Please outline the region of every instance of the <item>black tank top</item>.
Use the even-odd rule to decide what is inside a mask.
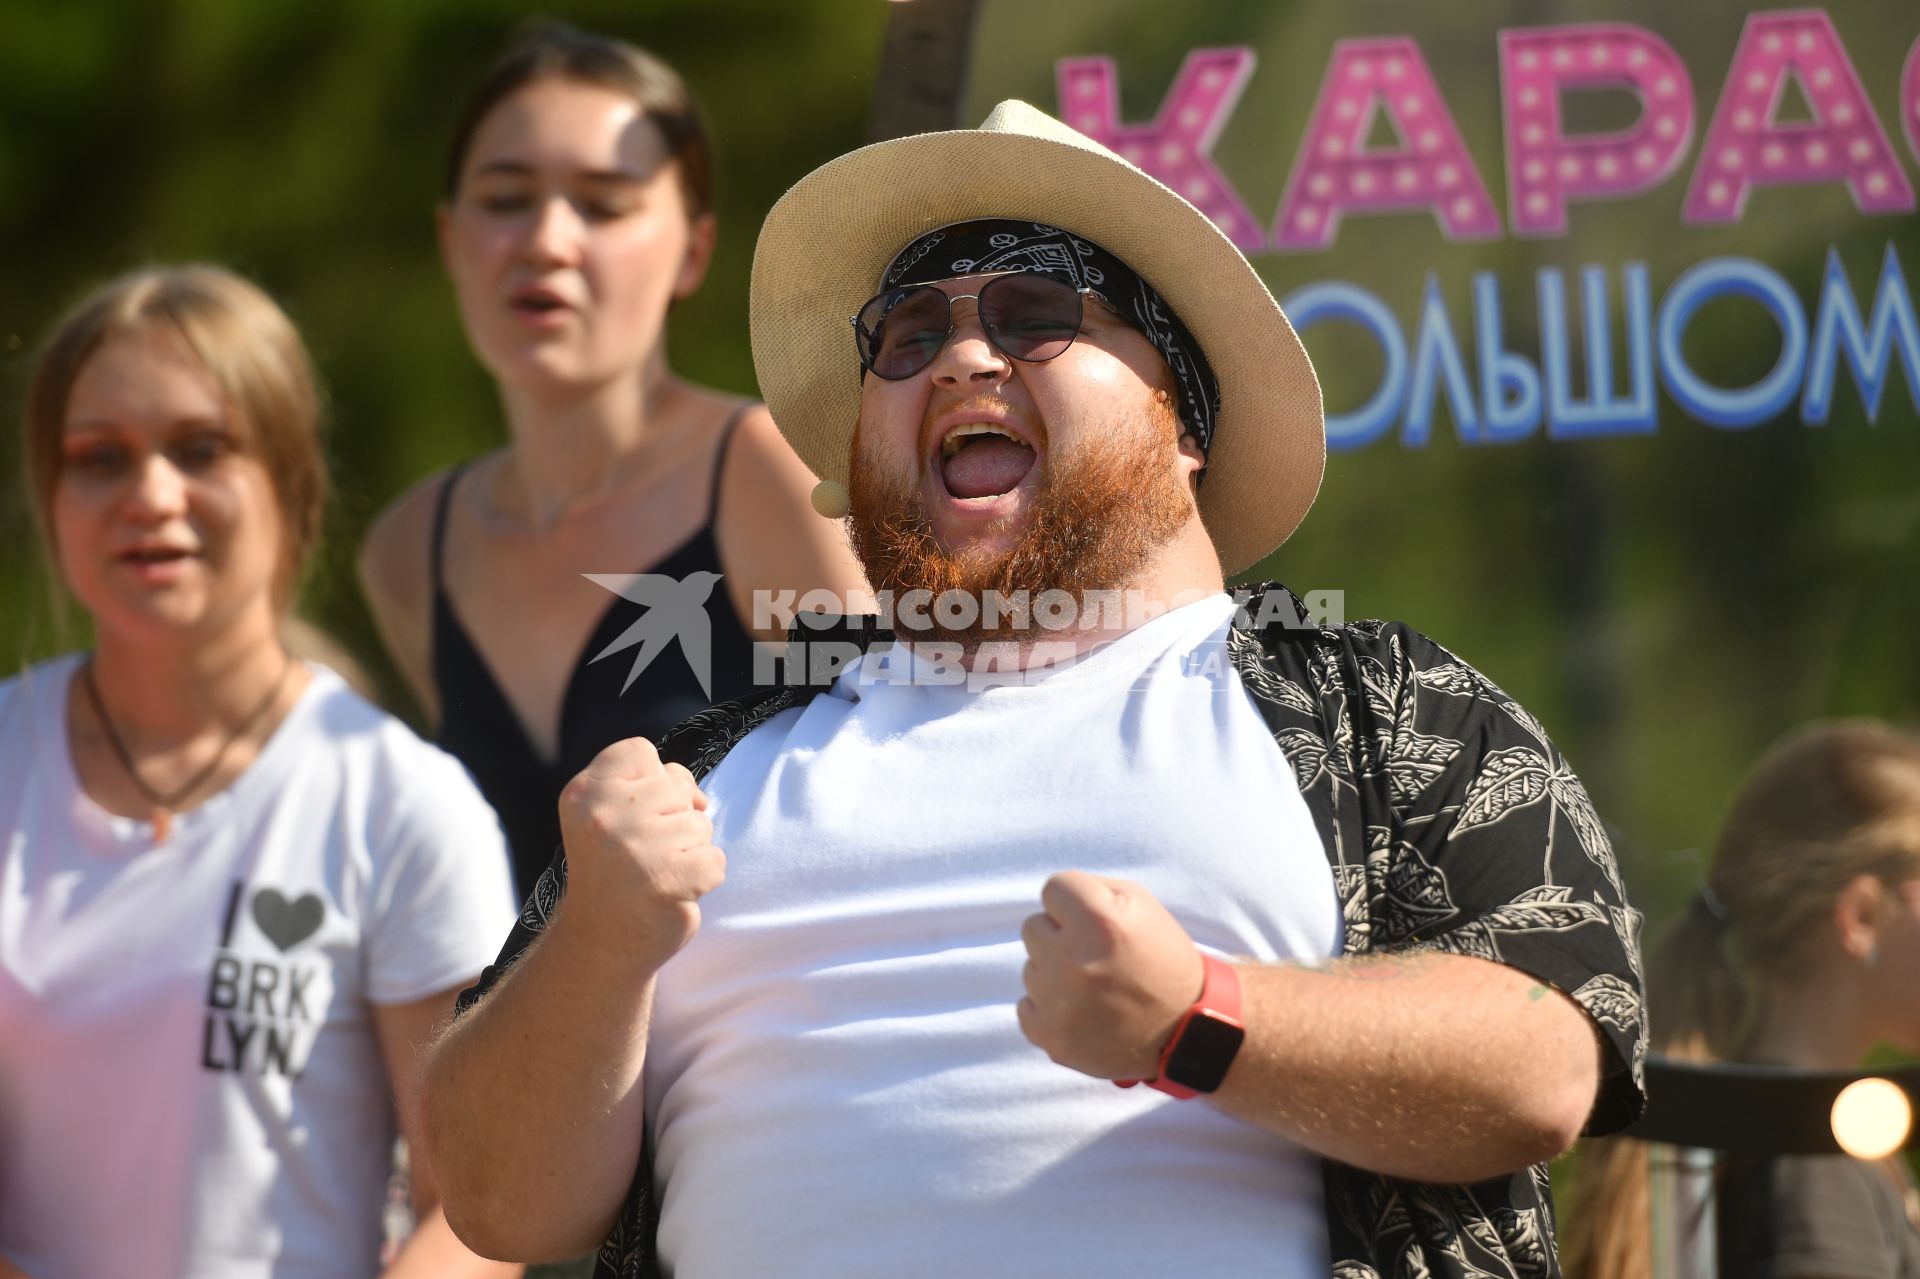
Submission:
[[[651,609],[610,591],[608,608],[577,654],[561,700],[557,760],[541,759],[507,698],[454,611],[444,587],[442,558],[449,500],[465,464],[449,473],[439,492],[431,545],[433,591],[432,674],[440,706],[439,744],[462,761],[498,815],[511,848],[516,886],[523,897],[551,860],[560,838],[556,801],[563,786],[609,743],[636,735],[656,741],[679,722],[715,703],[741,697],[752,690],[753,643],[721,582],[714,581],[704,604],[711,637],[711,697],[702,688],[682,646],[699,642],[683,628],[684,639],[668,639],[636,674],[632,667],[648,647],[643,641],[593,661]],[[715,536],[721,471],[735,426],[746,410],[743,406],[724,424],[711,482],[707,523],[657,564],[639,571],[683,582],[697,572],[720,573]]]

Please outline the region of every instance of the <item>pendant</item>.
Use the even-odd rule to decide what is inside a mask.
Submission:
[[[166,807],[156,807],[153,812],[151,818],[155,843],[164,843],[169,837],[172,814]]]

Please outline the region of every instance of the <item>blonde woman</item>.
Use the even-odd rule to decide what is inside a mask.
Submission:
[[[395,1133],[413,1130],[419,1050],[514,917],[497,822],[457,764],[349,690],[333,671],[292,658],[279,637],[303,563],[316,537],[325,490],[315,383],[300,339],[283,313],[254,286],[216,267],[145,270],[108,283],[59,323],[36,363],[25,420],[26,474],[41,533],[61,581],[91,617],[94,648],[41,663],[0,684],[0,1275],[53,1279],[110,1276],[368,1276],[379,1270],[384,1195]],[[387,1274],[508,1274],[461,1248],[437,1210],[430,1170],[414,1164],[414,1201],[422,1223]]]
[[[1857,721],[1808,725],[1777,743],[1748,774],[1730,806],[1697,897],[1653,955],[1648,988],[1656,1051],[1684,1059],[1737,1061],[1818,1070],[1853,1069],[1877,1042],[1920,1053],[1920,813],[1920,738],[1878,723]],[[1732,1279],[1920,1279],[1920,1236],[1910,1215],[1914,1188],[1897,1158],[1873,1164],[1840,1154],[1725,1159],[1714,1183],[1720,1276]],[[1568,1279],[1651,1279],[1649,1147],[1637,1141],[1591,1142],[1581,1162],[1566,1262]]]
[[[360,565],[370,604],[394,658],[434,723],[440,743],[466,764],[505,825],[523,893],[547,866],[559,841],[559,791],[607,744],[631,736],[655,738],[689,715],[755,688],[753,641],[782,641],[786,623],[756,602],[823,589],[843,601],[865,581],[840,528],[810,505],[815,479],[787,446],[764,407],[677,378],[666,358],[669,309],[699,288],[715,246],[712,149],[694,101],[672,68],[622,41],[549,23],[518,39],[478,85],[453,136],[438,219],[442,254],[472,348],[497,382],[510,442],[501,450],[421,482],[382,516],[365,541]],[[586,574],[645,576],[621,594]]]

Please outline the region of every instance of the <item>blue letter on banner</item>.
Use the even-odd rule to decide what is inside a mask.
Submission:
[[[1375,295],[1345,282],[1332,281],[1310,284],[1292,292],[1282,304],[1297,333],[1319,321],[1333,319],[1354,320],[1372,333],[1383,349],[1386,366],[1380,387],[1366,403],[1351,413],[1326,417],[1327,448],[1334,452],[1355,450],[1375,441],[1388,432],[1404,400],[1408,361],[1404,338],[1390,309]]]
[[[1784,279],[1760,262],[1743,258],[1724,258],[1705,261],[1687,270],[1671,287],[1662,302],[1659,323],[1660,361],[1669,392],[1685,411],[1710,426],[1729,429],[1747,428],[1780,414],[1792,400],[1804,367],[1808,340],[1806,320],[1797,297]],[[1700,378],[1685,361],[1680,341],[1697,308],[1721,294],[1739,294],[1758,300],[1772,316],[1782,333],[1782,351],[1773,369],[1758,382],[1736,391],[1717,387]]]
[[[1405,446],[1424,447],[1429,440],[1437,376],[1442,377],[1458,437],[1465,444],[1479,444],[1480,430],[1473,392],[1435,274],[1429,273],[1420,312],[1402,440]]]
[[[1653,433],[1656,424],[1650,299],[1645,264],[1629,263],[1624,269],[1630,396],[1624,400],[1614,398],[1610,317],[1604,268],[1593,266],[1581,269],[1581,289],[1585,343],[1587,398],[1585,404],[1575,400],[1572,393],[1564,282],[1559,269],[1543,268],[1538,277],[1542,355],[1547,387],[1549,438],[1562,439]]]
[[[1906,376],[1910,401],[1920,413],[1920,327],[1894,246],[1887,244],[1869,323],[1864,323],[1835,248],[1830,247],[1814,328],[1801,409],[1803,422],[1822,426],[1829,420],[1836,379],[1837,355],[1844,352],[1864,401],[1868,423],[1876,423],[1889,361],[1895,341]]]
[[[1490,443],[1510,443],[1531,435],[1539,424],[1542,406],[1541,383],[1538,371],[1524,356],[1503,350],[1502,304],[1494,271],[1480,271],[1473,276],[1475,334],[1480,390],[1485,422],[1483,439]],[[1515,391],[1512,400],[1506,399],[1509,386]]]

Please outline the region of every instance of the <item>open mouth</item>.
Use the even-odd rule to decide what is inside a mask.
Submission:
[[[530,317],[548,316],[571,308],[565,298],[556,291],[542,287],[522,289],[510,296],[509,307],[517,314]]]
[[[969,499],[997,497],[1011,491],[1028,475],[1037,460],[1034,450],[1000,427],[990,423],[971,423],[958,426],[948,432],[941,444],[940,472],[947,491],[956,498]]]
[[[177,548],[159,547],[133,548],[122,553],[120,559],[125,562],[141,565],[154,565],[171,563],[191,558],[191,552]]]

